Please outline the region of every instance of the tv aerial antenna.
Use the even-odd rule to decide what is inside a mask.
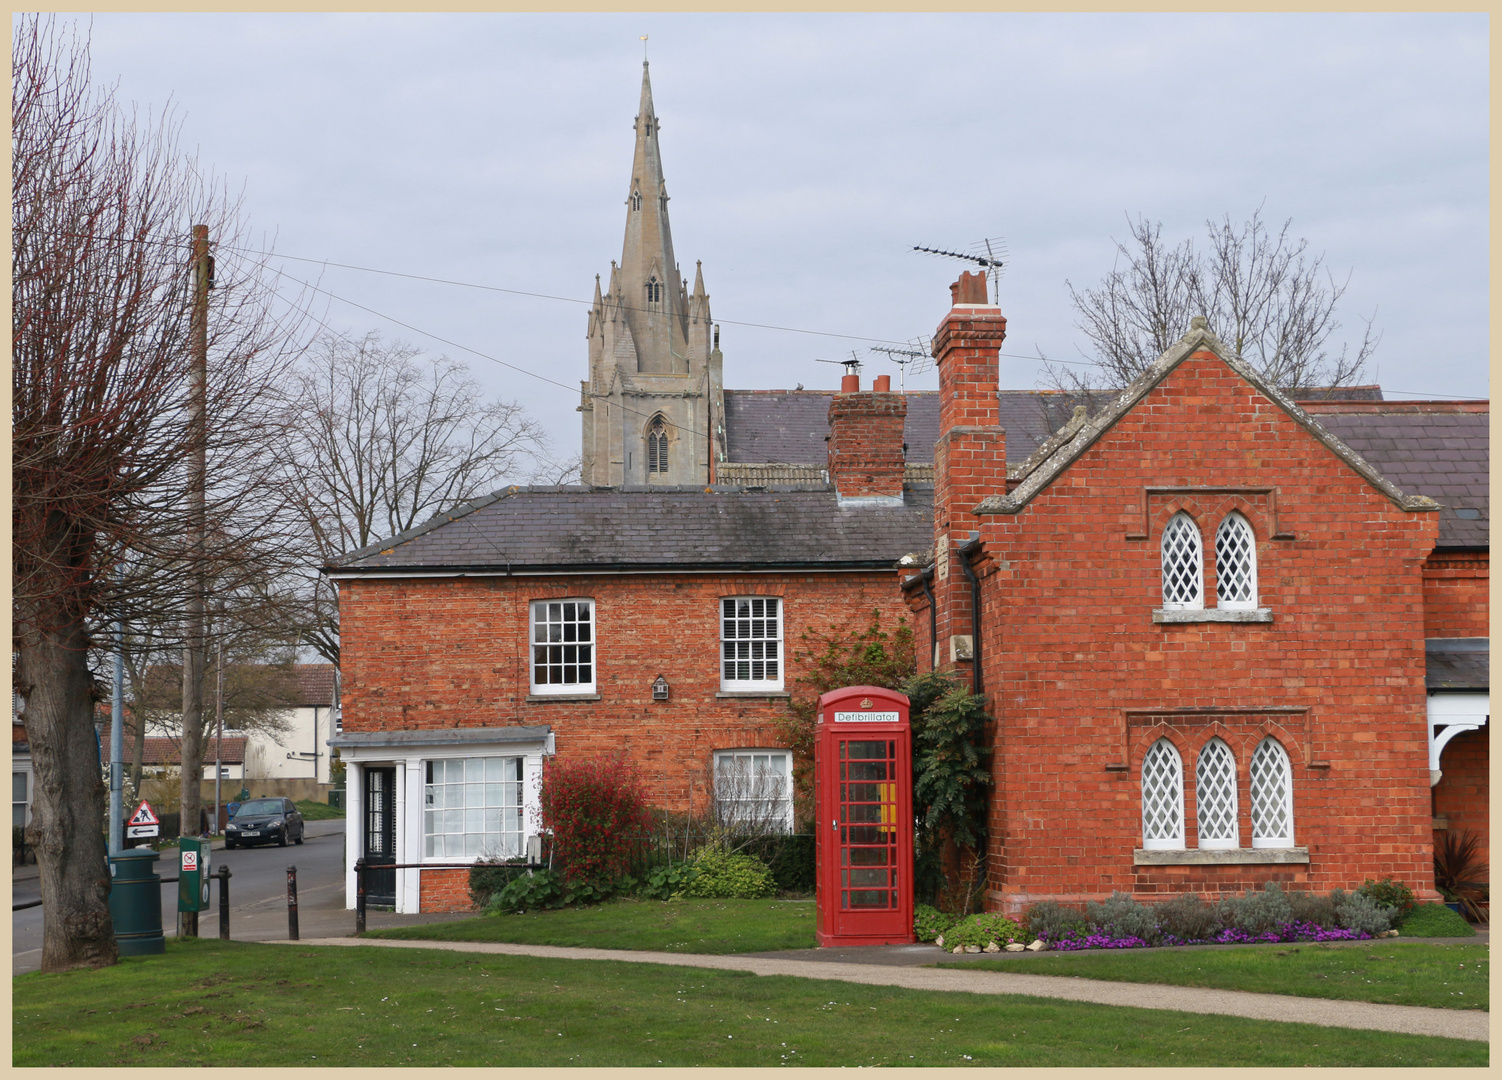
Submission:
[[[910,372],[916,376],[932,369],[934,365],[930,350],[922,340],[905,347],[874,345],[870,347],[870,351],[886,354],[889,360],[899,366],[900,390],[905,393],[905,375]]]
[[[981,266],[990,280],[993,300],[999,300],[999,279],[1005,268],[1004,257],[1008,254],[1005,239],[1001,237],[983,239],[971,245],[967,252],[959,252],[917,245],[913,245],[913,250],[930,254],[970,261]]]

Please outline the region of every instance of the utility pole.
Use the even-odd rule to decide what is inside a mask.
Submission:
[[[216,730],[215,787],[214,814],[211,832],[218,835],[220,817],[221,795],[223,721],[224,678],[222,625],[219,632],[221,636],[217,643],[217,665],[218,671],[216,701]]]
[[[109,813],[108,823],[109,829],[108,851],[111,858],[118,856],[122,848],[123,816],[123,623],[117,618],[115,622],[115,648],[113,660],[113,677],[110,744]]]
[[[208,291],[213,286],[207,225],[192,226],[193,302],[191,313],[189,403],[190,445],[188,464],[190,582],[185,615],[184,642],[180,804],[180,834],[194,836],[201,808],[201,764],[203,757],[203,681],[206,667],[205,626],[207,333]],[[184,913],[184,932],[196,937],[197,913]]]

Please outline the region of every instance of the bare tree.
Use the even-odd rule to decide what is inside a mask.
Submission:
[[[462,364],[371,333],[358,341],[330,335],[321,339],[294,377],[289,397],[283,463],[285,483],[298,503],[300,519],[322,564],[418,525],[435,514],[493,490],[546,444],[540,427],[516,403],[486,398]],[[305,623],[304,642],[332,663],[339,663],[338,597],[332,584],[320,576],[307,587],[312,606]]]
[[[1356,382],[1378,342],[1369,322],[1354,355],[1344,343],[1334,353],[1327,345],[1341,325],[1334,314],[1350,278],[1338,282],[1324,264],[1323,255],[1310,255],[1307,240],[1292,238],[1287,221],[1275,234],[1260,217],[1260,208],[1244,223],[1235,225],[1228,214],[1221,222],[1207,222],[1207,250],[1197,251],[1191,239],[1172,247],[1161,238],[1161,223],[1129,219],[1130,243],[1117,243],[1118,260],[1097,288],[1078,290],[1069,282],[1071,299],[1081,320],[1078,325],[1095,347],[1096,370],[1079,373],[1048,365],[1052,386],[1078,393],[1093,411],[1102,388],[1120,388],[1131,381],[1188,331],[1193,316],[1205,315],[1211,330],[1276,387],[1301,391]]]
[[[91,84],[87,42],[49,18],[22,16],[13,29],[12,151],[13,369],[12,522],[14,675],[37,777],[32,830],[40,864],[44,917],[42,969],[111,965],[117,955],[108,908],[109,879],[103,832],[104,803],[94,726],[95,687],[90,651],[110,621],[180,621],[193,577],[204,572],[228,591],[286,572],[272,568],[288,551],[264,442],[275,418],[266,407],[289,340],[273,320],[263,265],[233,258],[238,204],[178,151],[169,118],[128,116]],[[189,226],[203,223],[220,244],[218,279],[210,301],[206,424],[195,428],[188,405]],[[206,542],[189,548],[185,463],[200,446],[209,464],[210,485],[203,501]]]

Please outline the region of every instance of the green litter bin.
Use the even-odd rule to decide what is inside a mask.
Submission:
[[[123,850],[110,859],[112,877],[109,904],[120,956],[135,956],[162,954],[165,950],[161,910],[161,880],[153,865],[160,853],[148,848]]]

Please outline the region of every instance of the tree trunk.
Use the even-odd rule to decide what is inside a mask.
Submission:
[[[17,679],[25,694],[25,725],[34,763],[35,783],[32,830],[38,859],[44,919],[41,971],[47,972],[108,966],[117,962],[118,950],[109,908],[110,879],[104,830],[106,790],[102,777],[98,736],[93,724],[93,683],[87,661],[87,637],[81,621],[53,610],[37,621],[60,628],[19,637]]]

